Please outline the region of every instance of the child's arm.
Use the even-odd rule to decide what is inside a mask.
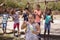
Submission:
[[[46,15],[47,14],[43,15],[44,17],[44,21],[46,17]]]
[[[14,20],[14,17],[12,17],[12,20]]]
[[[42,18],[43,13],[42,10],[40,14],[37,15],[41,18]]]
[[[23,14],[22,17],[23,19],[25,16],[25,14]]]
[[[27,27],[27,26],[26,22],[23,22],[21,29],[23,29]]]
[[[8,14],[8,18],[10,18],[10,14]]]
[[[51,15],[51,22],[54,23],[53,20],[53,15]]]
[[[13,15],[12,18],[13,22],[15,19]]]

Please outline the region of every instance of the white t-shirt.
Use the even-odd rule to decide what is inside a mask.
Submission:
[[[7,23],[8,19],[8,14],[3,14],[3,18],[2,21],[3,23]]]

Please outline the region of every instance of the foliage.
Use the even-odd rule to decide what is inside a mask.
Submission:
[[[56,6],[57,10],[59,10],[60,12],[60,2],[58,2]]]
[[[53,10],[60,10],[60,2],[50,2],[47,4],[48,8],[51,8]]]
[[[23,1],[23,0],[0,0],[0,3],[2,3],[5,2],[5,7],[13,7],[13,8],[17,8],[18,7],[19,8],[19,7],[25,8],[26,7],[27,0],[25,0]],[[48,2],[47,5],[49,8],[52,8],[52,10],[60,10],[60,2]],[[41,7],[41,9],[45,9],[45,4],[44,3],[39,3]],[[34,7],[33,4],[31,4],[31,8]],[[30,2],[34,2],[34,0],[30,0]],[[29,1],[29,0],[28,0]],[[35,3],[36,4],[36,3]]]
[[[4,0],[0,0],[0,5],[3,1],[4,3]]]

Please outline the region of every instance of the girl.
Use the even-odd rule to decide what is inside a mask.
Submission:
[[[28,22],[24,22],[22,26],[22,29],[27,28],[25,36],[26,37],[25,40],[38,40],[38,36],[37,36],[40,32],[40,28],[38,24],[34,22],[34,17],[31,13],[28,17]]]
[[[12,16],[14,23],[14,37],[15,35],[15,29],[17,26],[18,32],[18,36],[19,34],[19,13],[17,12],[15,12],[14,8],[12,12]]]
[[[40,8],[40,7],[39,3],[37,6],[36,4],[36,9],[34,11],[35,18],[35,22],[39,24],[40,25],[41,24],[42,12]],[[38,36],[40,37],[40,34],[39,32]],[[40,27],[40,26],[39,25],[39,27]],[[39,39],[40,40],[40,38]]]
[[[46,18],[44,18],[45,20],[45,28],[44,35],[46,35],[46,31],[48,31],[48,36],[50,34],[50,30],[51,22],[53,23],[53,16],[51,14],[51,9],[47,9],[45,13],[46,13],[44,17]]]

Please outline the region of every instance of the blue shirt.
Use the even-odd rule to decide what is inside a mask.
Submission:
[[[51,15],[46,15],[45,19],[45,23],[50,23],[51,19]]]

